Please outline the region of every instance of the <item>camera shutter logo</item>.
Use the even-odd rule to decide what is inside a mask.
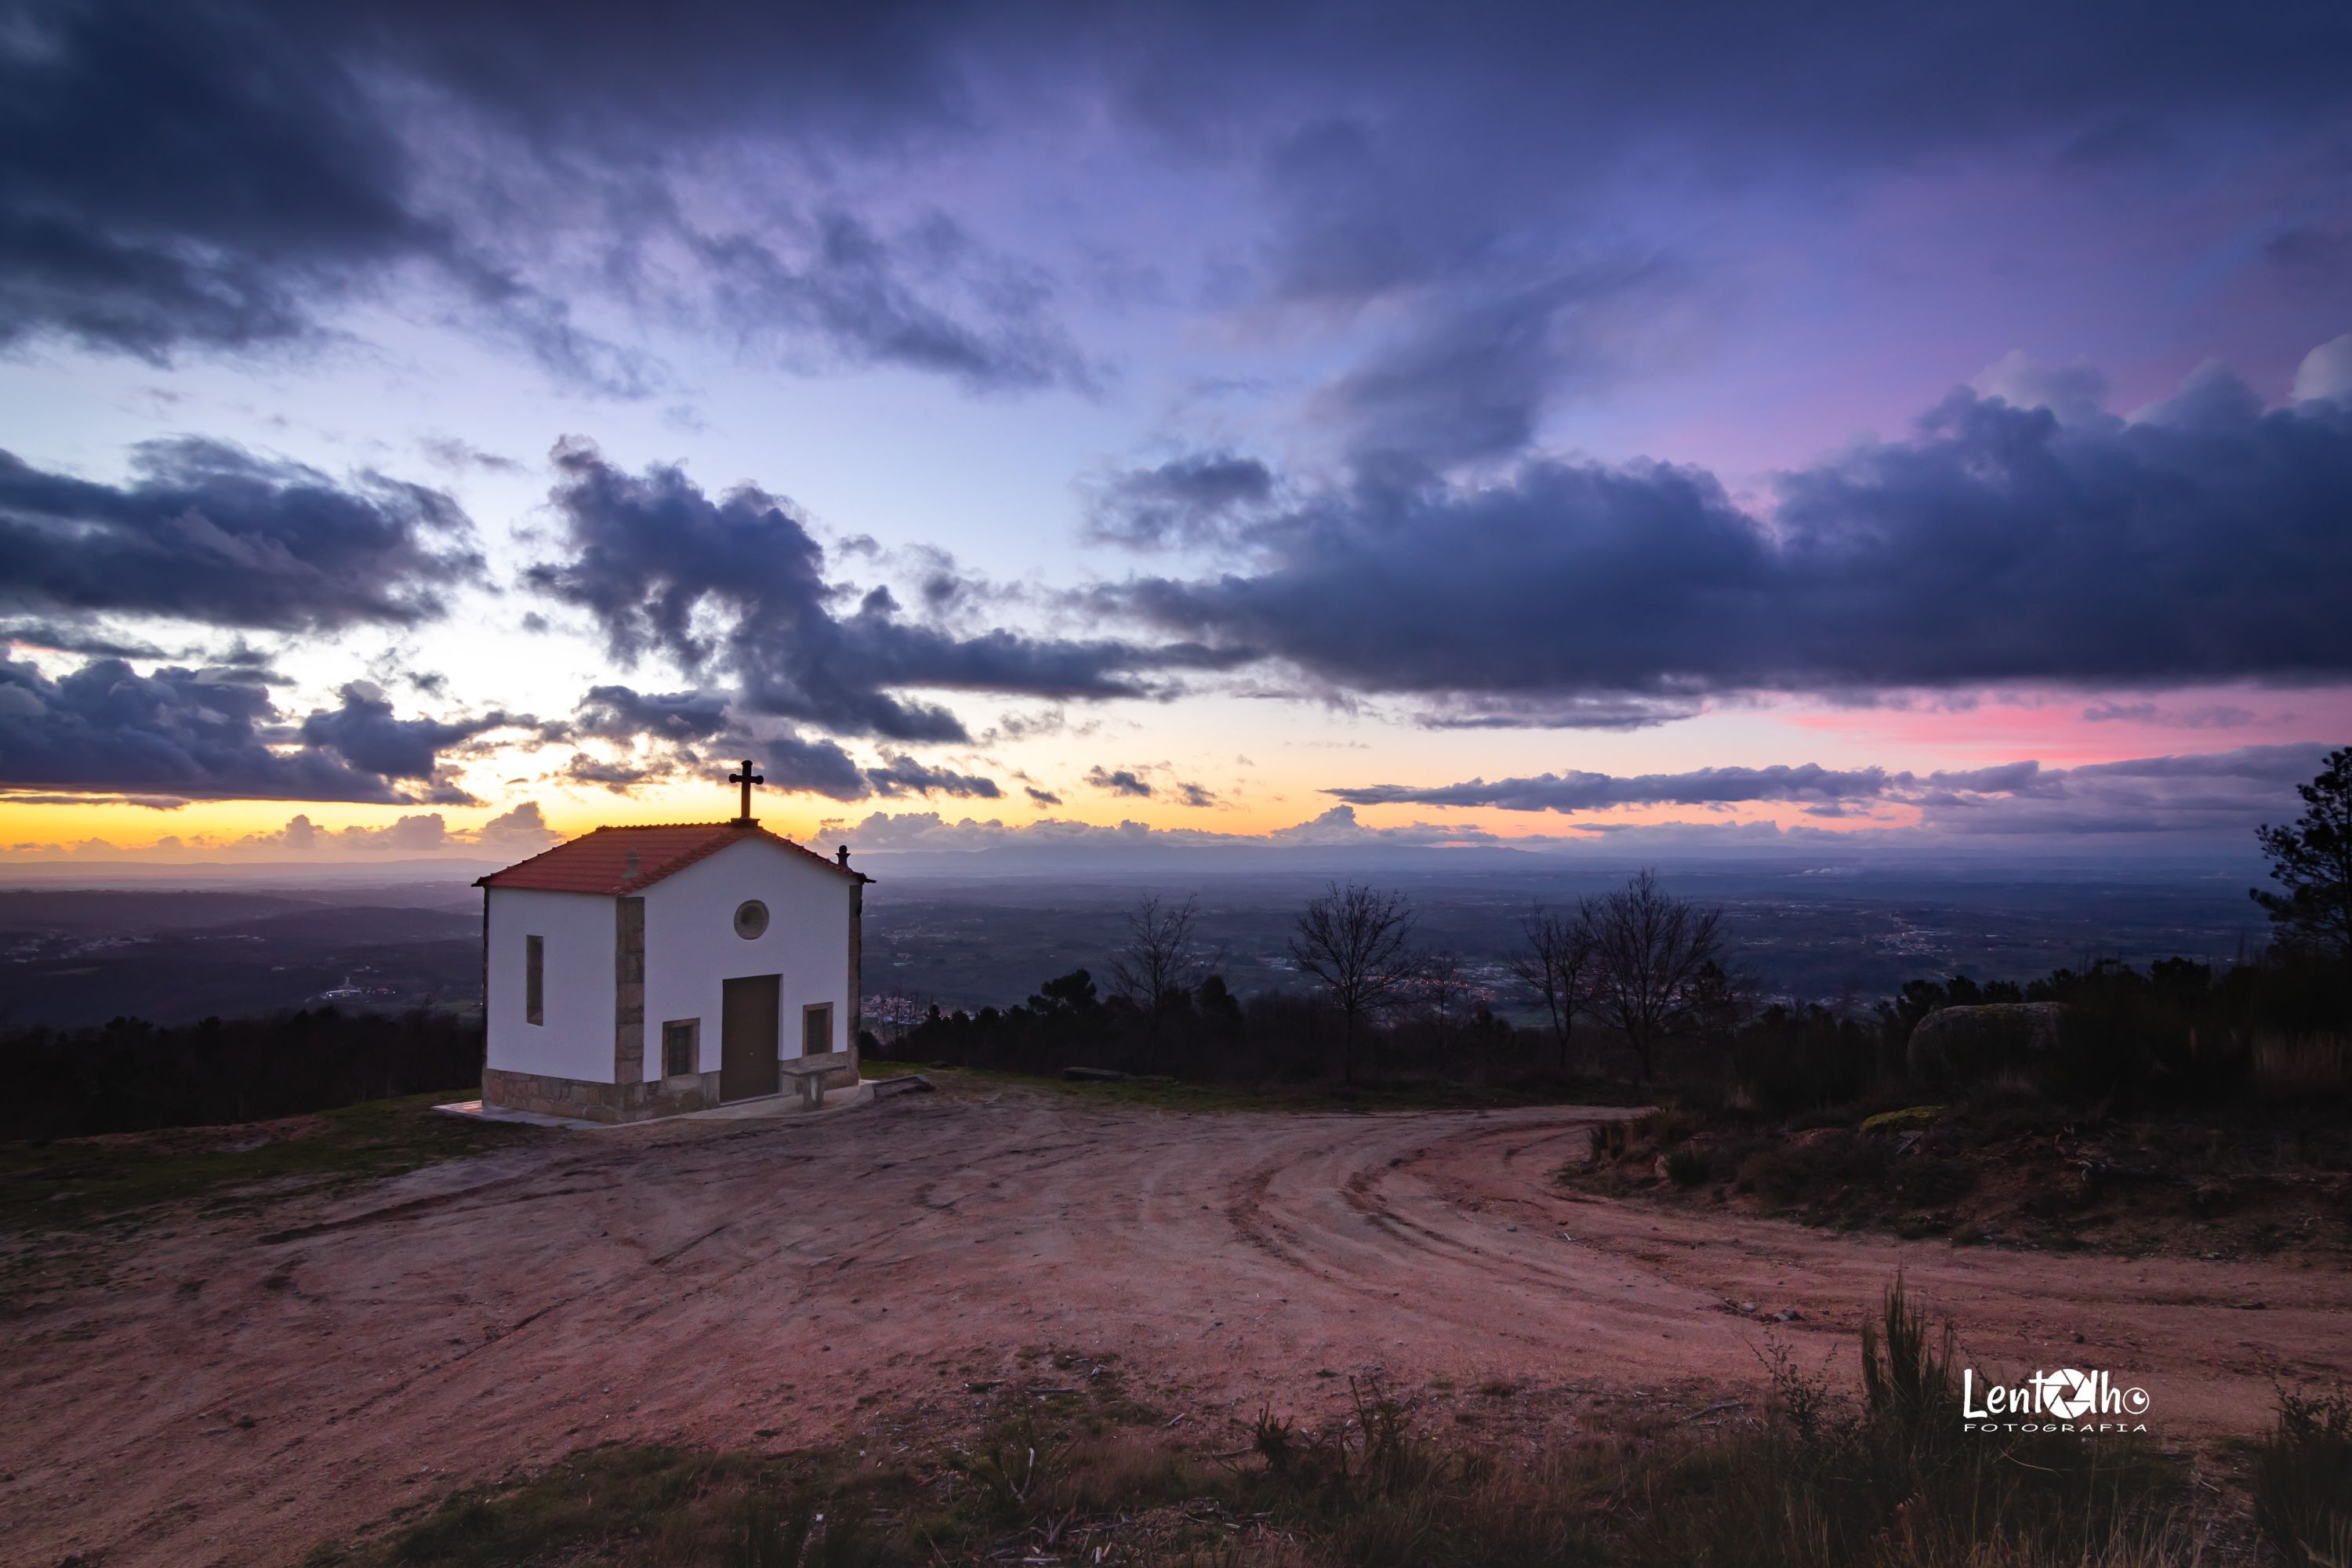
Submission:
[[[2078,1370],[2068,1368],[2051,1373],[2043,1380],[2042,1403],[2044,1413],[2066,1420],[2074,1420],[2090,1413],[2097,1403],[2097,1383],[2095,1377]]]

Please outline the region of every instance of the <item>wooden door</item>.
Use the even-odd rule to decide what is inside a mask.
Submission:
[[[779,1035],[780,974],[725,979],[723,984],[720,1100],[732,1100],[777,1093],[779,1087],[778,1049]]]

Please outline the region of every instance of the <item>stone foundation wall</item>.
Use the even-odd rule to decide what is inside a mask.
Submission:
[[[482,1079],[484,1102],[507,1109],[611,1123],[626,1122],[709,1109],[720,1103],[718,1070],[639,1083],[604,1083],[486,1068]]]
[[[604,1083],[486,1068],[482,1082],[484,1103],[507,1109],[610,1123],[634,1121],[710,1109],[721,1103],[719,1070],[640,1083]],[[856,1089],[860,1078],[859,1055],[855,1049],[783,1062],[786,1080],[780,1085],[787,1093],[798,1093],[789,1076],[803,1060],[809,1064],[805,1071],[820,1072],[827,1093]]]

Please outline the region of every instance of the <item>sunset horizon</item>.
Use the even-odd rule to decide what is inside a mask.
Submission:
[[[20,163],[0,220],[81,247],[25,251],[0,303],[0,864],[503,852],[610,824],[709,819],[736,758],[768,770],[767,814],[793,834],[942,847],[1138,823],[1158,834],[1580,847],[1731,841],[2003,855],[2059,843],[2118,858],[2243,850],[2352,725],[2352,196],[2342,103],[2291,9],[2123,55],[2087,15],[2043,36],[2022,70],[1990,10],[1922,57],[1899,25],[1695,36],[1675,51],[1636,23],[1531,75],[1510,25],[1349,26],[1308,7],[1238,77],[1224,74],[1211,19],[842,28],[813,42],[719,8],[666,36],[620,14],[555,32],[498,16],[288,22],[265,6],[158,11],[121,28],[72,6],[34,6],[0,57],[19,129],[72,140],[78,159]],[[135,157],[108,104],[137,95],[172,151]],[[593,82],[600,119],[552,89]]]

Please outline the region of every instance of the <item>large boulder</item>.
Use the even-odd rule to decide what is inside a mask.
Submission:
[[[1952,1006],[1930,1013],[1915,1026],[1908,1044],[1906,1064],[1913,1080],[1945,1089],[1966,1088],[2009,1071],[2022,1068],[2058,1047],[2064,1006],[2046,1002]]]

